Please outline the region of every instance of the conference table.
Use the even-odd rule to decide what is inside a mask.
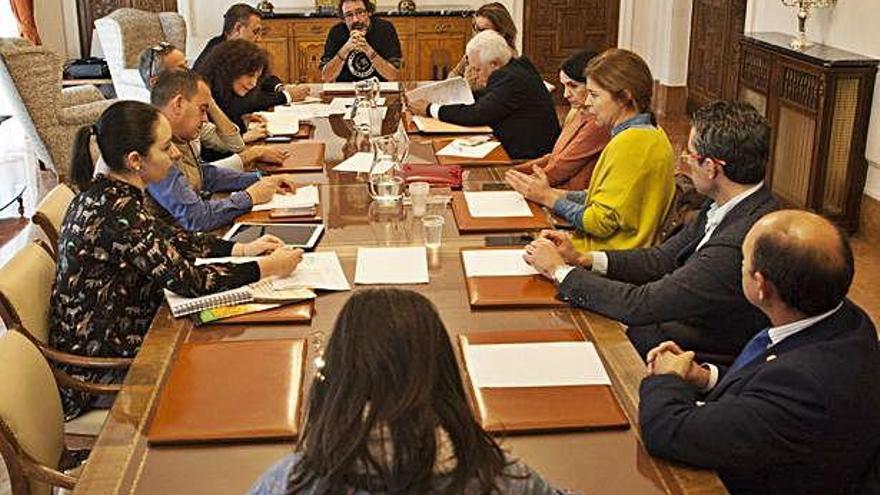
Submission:
[[[516,331],[576,328],[595,344],[612,382],[612,389],[632,426],[626,429],[498,435],[501,446],[534,468],[555,486],[590,494],[704,494],[727,493],[714,472],[691,468],[652,457],[645,451],[638,434],[638,384],[645,375],[645,366],[627,339],[621,324],[592,313],[567,307],[475,310],[469,304],[460,254],[462,248],[484,246],[484,235],[459,233],[451,210],[447,206],[441,248],[428,251],[430,284],[401,286],[421,293],[435,304],[452,338],[459,334],[498,330]],[[243,494],[267,468],[294,449],[291,442],[245,442],[171,446],[148,446],[146,434],[164,385],[181,345],[186,342],[227,342],[251,340],[301,338],[309,340],[303,396],[304,401],[315,370],[316,343],[327,339],[336,316],[352,292],[319,293],[310,323],[194,326],[190,319],[173,319],[165,305],[158,312],[92,450],[74,494]],[[335,173],[331,168],[356,151],[364,149],[366,138],[358,134],[342,117],[314,118],[311,139],[326,142],[325,171],[299,174],[299,182],[319,184],[325,231],[316,250],[336,252],[349,281],[353,281],[357,247],[422,246],[422,225],[408,206],[382,207],[371,201],[364,175]],[[465,168],[463,189],[479,190],[501,181],[504,166]],[[433,160],[432,136],[411,135],[411,155],[429,161]],[[255,221],[266,213],[253,213],[245,216]],[[454,346],[461,363],[460,349]]]

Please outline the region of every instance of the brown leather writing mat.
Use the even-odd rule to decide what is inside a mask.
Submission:
[[[289,151],[289,157],[281,164],[275,164],[261,163],[258,168],[261,172],[271,174],[284,173],[307,172],[323,171],[325,158],[325,143],[317,141],[302,141],[290,143],[272,145]]]
[[[225,441],[294,440],[298,433],[297,420],[300,406],[306,347],[304,339],[270,340],[183,344],[162,391],[147,434],[148,442],[154,444],[193,443]]]
[[[544,211],[536,204],[532,202],[527,202],[532,212],[532,217],[473,218],[470,213],[463,192],[453,191],[452,196],[452,209],[460,233],[481,232],[500,232],[524,230],[537,230],[550,228],[551,226]]]
[[[556,298],[556,288],[553,282],[540,275],[506,276],[467,277],[465,272],[465,278],[469,302],[472,307],[486,308],[497,307],[558,307],[568,305]],[[496,248],[461,249],[462,268],[464,272],[464,251],[476,251]]]
[[[511,165],[514,162],[501,144],[495,148],[483,158],[458,157],[454,156],[436,155],[436,153],[452,142],[454,138],[433,139],[432,144],[438,163],[442,165],[456,165],[465,167]]]
[[[629,423],[610,386],[602,385],[545,387],[501,388],[475,388],[467,377],[477,405],[477,417],[484,429],[493,433],[519,433],[577,429],[627,428]],[[467,345],[575,341],[583,341],[584,337],[576,329],[558,330],[501,331],[477,332],[459,335],[463,355]]]

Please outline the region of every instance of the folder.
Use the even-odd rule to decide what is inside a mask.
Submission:
[[[259,168],[262,173],[271,174],[302,172],[319,172],[324,170],[325,152],[325,143],[317,141],[302,141],[291,143],[271,146],[281,147],[289,152],[288,158],[281,164],[275,164],[263,163],[259,164]]]
[[[441,120],[423,116],[414,116],[407,112],[405,115],[405,125],[407,132],[412,133],[437,134],[490,134],[494,131],[488,126],[463,126],[441,121]]]
[[[609,385],[576,385],[508,388],[494,387],[475,388],[468,371],[468,384],[473,394],[477,419],[484,429],[492,433],[518,433],[584,429],[626,429],[629,425],[629,421]],[[586,340],[577,329],[511,331],[487,331],[458,335],[463,357],[470,345],[558,342],[577,342]]]
[[[183,343],[162,391],[147,434],[149,444],[170,444],[216,442],[274,440],[290,441],[298,436],[298,419],[302,398],[302,382],[306,353],[306,341],[301,339],[203,343]]]
[[[502,145],[497,147],[482,158],[457,157],[455,156],[435,155],[440,165],[477,166],[489,166],[510,165],[515,162],[508,154]],[[447,138],[436,139],[431,142],[435,153],[450,144],[455,139]]]
[[[551,227],[546,214],[538,205],[532,202],[527,202],[532,212],[532,217],[486,218],[476,218],[472,217],[462,192],[454,191],[452,195],[452,209],[460,233],[483,232],[499,232],[546,229]]]
[[[217,308],[211,311],[219,314],[213,315],[218,318],[207,322],[201,312],[198,317],[197,325],[206,324],[243,324],[266,323],[309,323],[314,313],[314,300],[297,303],[283,305],[268,309],[255,309],[249,310],[247,306],[257,307],[261,305],[243,305],[241,313],[225,317],[226,308]],[[235,312],[237,308],[231,306],[231,312]]]
[[[564,307],[568,304],[556,298],[556,288],[553,282],[540,275],[519,275],[517,276],[505,276],[465,277],[469,302],[472,307],[480,308],[527,307]],[[465,251],[471,251],[481,249],[505,249],[503,248],[475,248],[461,250],[462,259]],[[464,269],[464,261],[461,269]]]

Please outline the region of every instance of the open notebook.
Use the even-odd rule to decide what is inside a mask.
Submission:
[[[267,278],[258,282],[242,287],[194,298],[186,298],[166,289],[165,294],[173,317],[180,317],[210,309],[253,302],[262,303],[285,303],[301,301],[315,298],[315,294],[307,289],[276,289],[273,284],[274,278]]]

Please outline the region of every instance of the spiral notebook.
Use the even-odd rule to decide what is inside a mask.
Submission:
[[[171,312],[174,317],[180,317],[210,309],[253,302],[266,303],[282,303],[295,302],[314,298],[315,294],[309,290],[291,289],[274,289],[273,284],[274,278],[267,278],[256,283],[230,290],[194,298],[187,298],[165,289],[165,295]]]

